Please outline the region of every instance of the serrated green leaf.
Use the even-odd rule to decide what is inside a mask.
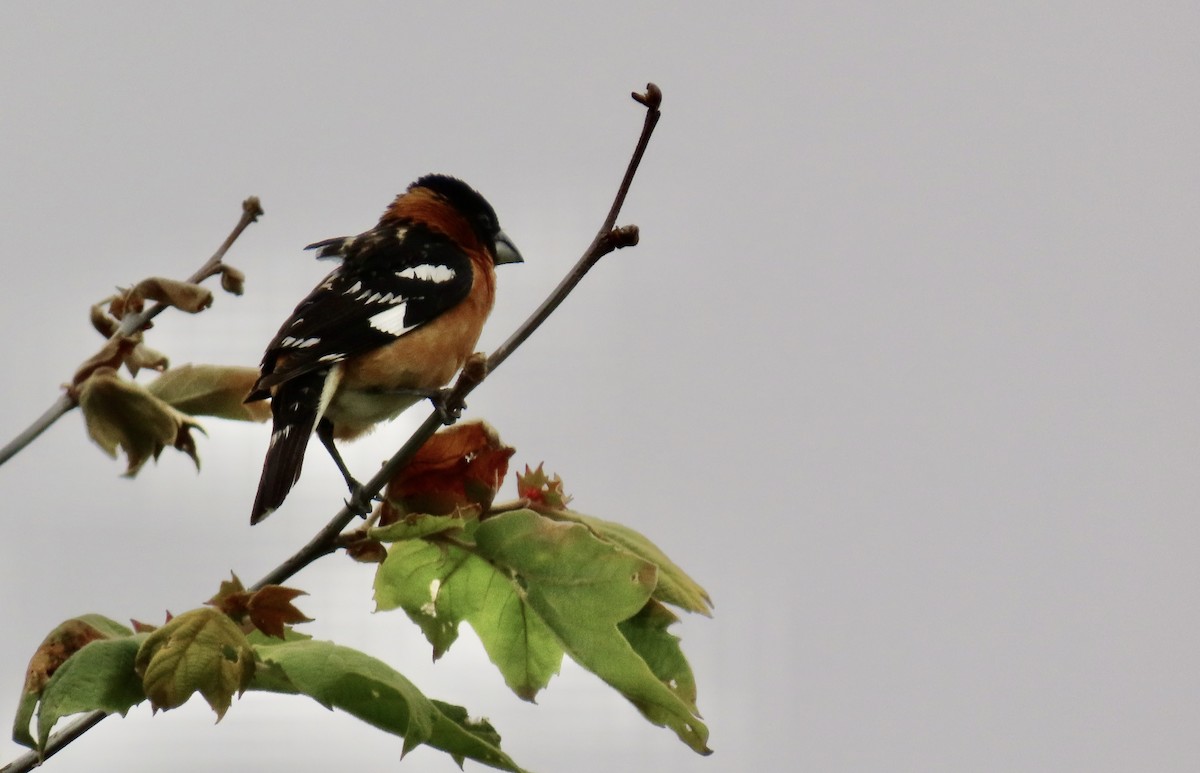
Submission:
[[[634,616],[648,603],[657,581],[656,565],[596,536],[585,525],[555,521],[526,510],[507,513],[482,522],[474,537],[480,554],[494,565],[509,567],[527,605],[547,624],[573,659],[619,691],[652,722],[669,727],[696,752],[707,754],[707,727],[700,721],[692,705],[662,682],[616,626]]]
[[[545,511],[543,515],[552,519],[580,523],[586,526],[599,538],[609,541],[646,560],[658,567],[658,585],[653,594],[656,599],[683,609],[708,616],[712,614],[712,603],[708,593],[667,556],[660,548],[642,534],[625,525],[568,510]]]
[[[408,680],[385,663],[361,652],[325,641],[308,640],[255,646],[256,651],[264,666],[250,685],[251,689],[307,695],[328,708],[340,709],[376,727],[403,738],[404,753],[423,743],[450,753],[460,763],[465,757],[502,770],[521,771],[499,748],[499,737],[487,722],[470,722],[464,708],[429,700]]]
[[[38,711],[38,748],[43,749],[55,723],[60,719],[73,714],[97,710],[124,715],[133,706],[145,699],[134,665],[137,653],[146,634],[93,641],[75,653],[56,670],[42,691]]]
[[[375,597],[379,610],[401,608],[419,625],[434,648],[435,659],[444,654],[457,638],[459,623],[465,620],[474,629],[490,658],[500,671],[507,685],[522,699],[532,700],[560,669],[563,651],[556,638],[546,625],[523,604],[507,576],[487,562],[456,545],[441,545],[415,540],[393,544],[376,574]]]
[[[147,636],[138,652],[135,665],[142,678],[142,686],[154,709],[168,710],[180,706],[199,691],[220,719],[231,704],[233,695],[244,691],[254,672],[253,652],[243,632],[229,617],[215,609],[204,607],[179,615]]]

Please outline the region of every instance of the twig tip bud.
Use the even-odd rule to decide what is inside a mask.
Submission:
[[[662,98],[662,91],[657,85],[651,82],[647,84],[645,94],[635,92],[631,94],[632,98],[649,109],[656,111],[660,109]]]
[[[256,221],[258,217],[264,214],[259,198],[256,196],[251,196],[243,201],[243,210],[245,214],[250,216],[251,223]]]

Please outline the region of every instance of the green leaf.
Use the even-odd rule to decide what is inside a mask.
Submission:
[[[419,625],[434,648],[435,659],[445,653],[457,638],[459,623],[465,620],[472,626],[492,661],[500,671],[507,685],[521,698],[531,701],[560,669],[563,651],[556,638],[543,621],[522,602],[506,574],[459,546],[414,540],[393,544],[375,576],[375,598],[379,610],[401,608]]]
[[[680,638],[667,632],[667,628],[680,620],[676,615],[653,598],[637,615],[618,624],[618,629],[659,680],[666,685],[695,712],[697,692],[693,673],[679,645]]]
[[[326,641],[307,640],[254,646],[263,663],[250,686],[254,689],[307,695],[329,709],[338,708],[374,726],[404,739],[403,749],[405,753],[423,743],[450,753],[459,763],[468,758],[501,770],[520,771],[514,762],[499,749],[499,737],[488,723],[470,721],[464,708],[429,700],[408,680],[385,663],[363,653]]]
[[[66,621],[59,625],[45,637],[31,658],[27,668],[25,682],[14,721],[13,738],[16,742],[34,748],[37,744],[29,730],[35,710],[53,676],[88,644],[99,641],[130,636],[132,632],[124,626],[108,618],[94,614],[86,614]]]
[[[55,724],[59,719],[73,714],[97,710],[124,715],[131,707],[146,699],[134,668],[134,661],[144,635],[93,641],[74,654],[57,669],[42,691],[38,711],[38,750],[43,749]]]
[[[624,525],[568,510],[550,510],[541,513],[549,518],[583,524],[599,538],[611,542],[648,561],[658,567],[658,585],[653,594],[656,599],[689,611],[711,616],[712,601],[707,592],[670,559],[653,542],[637,531]]]
[[[694,750],[707,755],[707,727],[697,718],[694,706],[661,680],[616,626],[639,612],[649,600],[658,580],[656,565],[599,538],[581,524],[558,522],[526,510],[507,513],[481,522],[475,536],[480,555],[493,564],[509,568],[526,604],[547,624],[573,659],[619,691],[653,723],[667,726]]]
[[[23,691],[20,698],[14,720],[12,734],[12,741],[28,748],[42,748],[42,744],[35,740],[29,729],[41,695],[37,692]]]
[[[200,692],[220,719],[229,707],[234,694],[244,691],[254,672],[253,652],[243,632],[228,616],[215,609],[205,607],[189,611],[176,617],[147,636],[138,652],[135,665],[146,694],[155,710],[176,708],[188,700],[194,692]]]
[[[460,532],[464,530],[464,519],[455,516],[437,515],[418,515],[410,516],[383,527],[369,529],[366,538],[388,543],[415,539],[435,534],[453,531]]]
[[[81,615],[74,619],[85,623],[93,628],[107,638],[118,638],[132,635],[133,631],[128,627],[111,619],[99,614],[90,613]]]

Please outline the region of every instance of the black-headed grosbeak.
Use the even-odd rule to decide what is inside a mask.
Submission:
[[[330,239],[310,245],[319,258],[341,259],[341,263],[301,302],[270,343],[263,358],[258,379],[246,402],[272,397],[273,430],[250,520],[255,524],[278,508],[299,478],[306,448],[314,429],[354,492],[358,485],[339,456],[333,439],[354,439],[382,421],[391,419],[420,399],[437,396],[472,353],[495,300],[495,265],[523,261],[517,249],[501,230],[493,207],[476,191],[457,178],[428,174],[410,185],[383,214],[377,226],[357,236]]]

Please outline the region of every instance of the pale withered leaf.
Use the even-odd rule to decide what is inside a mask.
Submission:
[[[212,292],[197,284],[159,277],[152,277],[142,281],[125,292],[120,302],[113,304],[113,315],[120,316],[130,311],[137,311],[141,309],[145,300],[157,301],[190,313],[196,313],[209,307],[213,300]]]
[[[152,394],[139,384],[120,378],[112,368],[97,369],[78,389],[79,404],[84,416],[89,435],[106,453],[115,458],[119,449],[125,453],[128,463],[125,475],[133,477],[150,457],[156,459],[165,447],[171,446],[187,454],[200,466],[191,429],[201,429],[200,425],[188,416]]]
[[[225,264],[221,264],[221,277],[220,281],[222,288],[226,291],[235,295],[242,295],[244,290],[245,275],[240,270]]]
[[[263,400],[248,404],[243,402],[260,374],[256,368],[195,364],[188,364],[169,370],[147,386],[148,392],[190,416],[202,415],[230,419],[261,422],[271,417],[270,404]]]

